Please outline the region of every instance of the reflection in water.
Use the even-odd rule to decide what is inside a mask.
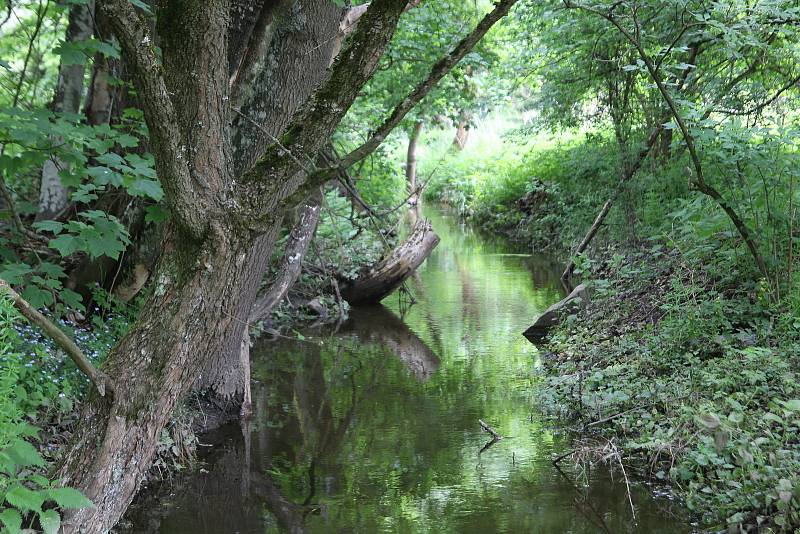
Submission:
[[[638,522],[632,520],[624,483],[614,482],[606,471],[596,470],[579,483],[559,473],[550,460],[563,446],[536,413],[537,351],[520,334],[540,311],[560,298],[557,273],[541,258],[515,254],[496,240],[482,239],[452,219],[429,212],[442,242],[408,285],[418,303],[402,306],[397,296],[388,297],[384,306],[354,310],[350,319],[336,334],[308,333],[305,341],[260,341],[253,349],[254,417],[247,427],[230,426],[204,438],[217,446],[207,452],[207,472],[186,474],[169,487],[174,495],[132,519],[138,532],[188,533],[251,532],[688,532],[685,521],[672,517],[671,502],[653,500],[644,487],[633,487]],[[484,447],[491,437],[477,423],[481,418],[506,438]]]

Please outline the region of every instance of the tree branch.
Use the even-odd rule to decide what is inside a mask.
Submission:
[[[157,57],[154,43],[147,26],[127,0],[100,0],[99,5],[106,15],[135,74],[133,78],[137,89],[141,96],[139,101],[142,105],[156,162],[157,173],[173,216],[180,227],[196,238],[201,237],[205,231],[208,219],[204,210],[197,210],[197,193],[194,188],[188,162],[189,150],[180,130],[176,112],[165,83],[162,66]]]
[[[692,181],[697,190],[712,198],[728,216],[748,248],[761,274],[769,280],[769,272],[765,262],[747,226],[727,200],[711,185],[705,181],[702,165],[692,135],[681,114],[674,99],[667,89],[652,60],[645,50],[640,40],[628,31],[611,12],[606,13],[590,7],[577,4],[569,0],[564,0],[566,7],[574,9],[581,9],[600,16],[613,25],[630,43],[637,51],[649,74],[667,105],[685,141],[696,175]],[[633,18],[636,29],[639,25],[634,11]]]
[[[33,324],[42,329],[73,361],[76,365],[89,379],[96,387],[101,396],[105,396],[107,391],[113,394],[114,390],[114,384],[106,374],[96,368],[73,341],[53,323],[35,309],[16,292],[10,286],[5,280],[0,279],[0,295],[4,292],[9,295],[16,309]]]
[[[466,54],[470,52],[489,30],[492,26],[506,15],[517,0],[500,0],[492,11],[483,18],[473,31],[461,40],[451,52],[440,59],[434,65],[427,77],[398,104],[384,122],[371,136],[366,142],[342,158],[339,165],[346,168],[363,159],[373,152],[412,109],[435,87],[438,82],[452,70]]]
[[[329,78],[321,84],[305,105],[295,116],[283,135],[269,147],[255,165],[241,177],[241,182],[244,186],[241,202],[252,207],[250,217],[256,227],[260,224],[259,219],[271,217],[275,211],[297,205],[327,180],[315,181],[311,185],[307,179],[308,175],[297,162],[299,158],[316,154],[329,139],[366,82],[372,77],[407,4],[405,0],[374,0],[360,19],[353,36],[346,47],[333,64]],[[280,206],[271,205],[270,200],[276,196],[280,198]]]

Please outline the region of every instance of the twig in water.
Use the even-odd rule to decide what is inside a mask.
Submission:
[[[493,436],[493,441],[498,441],[503,439],[503,437],[481,419],[479,419],[479,423],[482,429],[488,433]]]

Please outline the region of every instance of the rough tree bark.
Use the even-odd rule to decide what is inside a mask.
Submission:
[[[293,35],[289,26],[285,40],[298,39],[297,44],[276,50],[287,55],[257,54],[251,68],[229,57],[230,18],[238,6],[251,4],[256,22],[278,2],[254,3],[225,0],[175,0],[158,4],[156,12],[160,59],[147,23],[127,0],[102,0],[97,3],[109,18],[132,72],[149,131],[152,150],[170,214],[161,258],[153,276],[153,292],[135,324],[110,352],[103,369],[114,384],[114,399],[90,394],[57,474],[63,483],[81,489],[96,505],[65,517],[65,532],[107,532],[125,511],[151,463],[157,439],[178,400],[216,368],[224,371],[230,362],[240,365],[241,343],[256,290],[286,210],[291,209],[321,185],[335,169],[319,174],[307,165],[326,144],[365,83],[371,78],[406,6],[406,0],[374,0],[363,15],[353,35],[328,71],[329,52],[316,85],[307,83],[307,99],[289,102],[293,110],[258,104],[259,96],[277,92],[268,80],[292,75],[279,70],[303,63],[337,34],[341,18],[328,2],[295,0],[287,12],[312,25],[314,9],[330,9],[321,14],[334,22],[330,32],[314,34],[315,39],[302,39],[307,29]],[[427,90],[506,12],[516,0],[503,0],[456,51],[436,65],[423,90]],[[273,39],[263,42],[269,32],[251,32],[250,43],[260,50],[271,50]],[[265,84],[237,85],[243,76],[265,76]],[[273,115],[281,126],[275,135],[266,130]],[[405,105],[386,124],[401,119],[409,109]],[[425,92],[417,91],[403,101],[410,102]],[[283,92],[289,99],[292,86],[289,80]],[[235,78],[231,76],[231,64],[238,65]],[[226,351],[227,344],[235,344],[236,350]],[[373,141],[363,152],[374,150]]]
[[[68,201],[67,192],[58,173],[65,168],[65,164],[58,157],[54,156],[44,162],[42,167],[38,211],[35,220],[48,220],[55,217],[66,208]],[[59,73],[52,107],[54,112],[75,114],[79,113],[83,95],[85,66],[81,64],[63,65],[59,66]],[[75,4],[70,7],[66,38],[66,43],[79,43],[92,38],[93,30],[94,1],[92,0],[84,4]],[[64,142],[58,136],[51,139],[54,146]]]

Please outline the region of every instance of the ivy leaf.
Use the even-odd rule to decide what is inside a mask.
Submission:
[[[10,490],[6,495],[6,501],[16,508],[22,511],[33,511],[41,514],[41,508],[45,500],[43,496],[39,492],[33,491],[20,485],[19,485]]]
[[[52,510],[47,510],[40,514],[39,518],[42,528],[46,534],[57,534],[61,525],[61,518],[58,512],[51,509]]]
[[[95,507],[93,503],[79,491],[73,488],[63,487],[65,488],[52,488],[46,491],[48,498],[54,501],[63,509],[73,509],[90,508]]]

